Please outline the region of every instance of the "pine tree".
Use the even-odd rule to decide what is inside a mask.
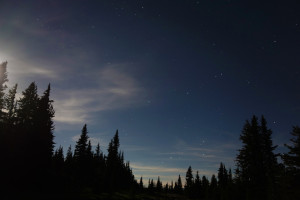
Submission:
[[[39,98],[37,92],[37,86],[33,81],[26,90],[22,92],[23,96],[18,102],[17,115],[16,123],[16,127],[18,134],[18,140],[16,146],[15,152],[18,156],[18,162],[21,166],[20,167],[19,176],[21,176],[20,181],[20,185],[25,185],[25,187],[31,188],[35,187],[42,191],[43,181],[48,178],[41,176],[42,169],[41,168],[41,164],[44,162],[36,158],[44,159],[40,158],[41,154],[39,150],[39,146],[40,142],[38,127],[38,116]]]
[[[122,184],[123,180],[123,179],[119,177],[121,173],[121,170],[123,163],[120,162],[120,159],[118,151],[119,145],[119,141],[118,130],[117,130],[113,138],[110,142],[108,147],[107,166],[107,174],[106,172],[109,190],[117,190],[120,188],[120,184]]]
[[[262,117],[261,121],[261,125],[258,124],[257,116],[253,116],[251,123],[247,120],[245,124],[240,138],[243,143],[243,147],[239,151],[237,158],[237,166],[239,170],[237,174],[244,190],[245,198],[258,199],[273,199],[275,193],[274,189],[274,185],[275,170],[277,167],[277,163],[276,156],[273,152],[277,146],[272,146],[271,134],[272,134],[271,130],[267,129],[266,124],[264,117]]]
[[[74,184],[79,188],[77,189],[82,189],[86,184],[87,183],[89,178],[90,178],[89,174],[90,172],[89,165],[86,164],[90,161],[89,160],[88,143],[88,138],[87,125],[85,124],[82,129],[82,131],[80,137],[76,143],[74,155],[74,159],[76,168],[75,171],[76,175],[74,176],[75,180],[75,182]]]
[[[294,129],[293,130],[291,134],[294,138],[293,138],[289,140],[293,143],[291,145],[285,144],[285,145],[289,150],[290,151],[282,156],[284,163],[287,167],[289,170],[294,171],[294,172],[296,176],[299,172],[300,174],[300,127],[296,126],[292,128]]]
[[[162,188],[163,190],[162,185],[162,181],[161,183],[159,175],[157,181],[156,186],[156,190],[158,193],[162,192]]]
[[[17,91],[18,84],[14,84],[16,85],[9,90],[7,95],[6,95],[4,100],[5,104],[5,108],[7,111],[7,113],[5,119],[6,123],[8,124],[11,129],[14,124],[15,124],[16,117],[16,113],[17,103],[15,99]]]
[[[7,62],[4,62],[0,64],[0,124],[3,120],[3,118],[5,113],[3,111],[5,102],[4,101],[5,92],[4,92],[7,87],[5,84],[8,80],[7,77]]]
[[[49,176],[50,179],[51,175],[51,162],[54,149],[54,133],[53,135],[54,127],[53,119],[54,117],[54,109],[52,104],[53,102],[54,101],[50,99],[50,84],[48,84],[48,86],[46,90],[43,95],[39,99],[37,111],[36,121],[37,125],[35,125],[35,129],[36,146],[39,150],[38,153],[38,157],[40,157],[39,161],[40,165],[41,173]],[[50,182],[48,187],[52,187]],[[44,177],[45,180],[49,178],[45,177]]]
[[[277,145],[273,146],[272,137],[271,139],[272,131],[272,130],[267,128],[267,124],[266,119],[262,115],[260,123],[261,121],[260,131],[262,143],[262,148],[263,156],[262,154],[263,161],[263,165],[265,176],[265,183],[266,197],[269,199],[276,199],[278,195],[277,190],[278,192],[278,177],[275,176],[278,172],[279,166],[277,162],[277,158],[279,154],[275,154],[274,152],[277,147]]]
[[[218,185],[221,187],[219,188],[225,189],[227,185],[228,181],[228,174],[224,164],[221,161],[220,166],[218,170]]]
[[[207,180],[206,176],[202,176],[202,186],[203,190],[202,197],[204,199],[208,198],[209,188],[209,184],[210,186],[208,179]]]
[[[196,175],[194,183],[194,190],[193,190],[195,193],[195,197],[199,199],[200,197],[201,199],[201,193],[203,192],[202,189],[202,185],[201,181],[198,170],[196,173]]]
[[[100,144],[98,143],[96,147],[95,153],[94,156],[97,160],[102,160],[103,159],[103,155],[100,148]]]
[[[32,131],[33,128],[37,121],[38,115],[39,99],[37,92],[37,87],[35,83],[36,82],[32,82],[25,91],[22,92],[23,97],[18,101],[18,110],[17,108],[18,123],[21,127],[27,131]]]
[[[148,189],[149,193],[153,193],[154,191],[154,187],[155,187],[153,179],[150,180],[150,178],[148,184]]]
[[[0,155],[1,161],[0,170],[1,182],[3,186],[3,191],[5,191],[11,187],[15,186],[9,183],[13,182],[18,180],[13,178],[17,177],[18,176],[14,176],[12,177],[10,172],[11,172],[14,165],[12,162],[15,158],[17,154],[17,153],[13,152],[14,149],[16,149],[13,145],[16,143],[12,137],[12,133],[11,129],[7,128],[7,125],[5,121],[5,115],[6,115],[4,111],[5,107],[5,91],[6,87],[5,83],[8,81],[7,78],[7,62],[4,62],[0,64]]]
[[[63,148],[61,145],[54,153],[53,157],[53,161],[55,172],[63,173],[61,172],[63,172],[64,162],[64,157]]]
[[[167,182],[164,187],[163,189],[165,193],[168,193],[170,189],[169,186],[168,182]]]
[[[81,160],[85,160],[87,156],[88,142],[89,136],[88,138],[87,131],[87,125],[85,124],[82,129],[82,131],[79,139],[76,143],[75,149],[74,156],[75,159],[80,162]]]
[[[143,180],[142,176],[141,176],[139,184],[139,188],[142,190],[144,188],[143,184]]]
[[[65,162],[67,163],[71,163],[73,158],[73,154],[71,145],[70,145],[67,151]]]
[[[217,182],[216,176],[213,174],[211,178],[211,180],[209,188],[209,193],[210,199],[217,199],[218,195],[218,191]]]
[[[181,177],[179,174],[177,182],[175,183],[176,189],[175,188],[176,191],[175,192],[179,194],[181,194],[183,190],[182,181],[181,182]]]
[[[189,196],[191,196],[193,193],[194,177],[193,179],[192,169],[190,165],[186,173],[186,179],[185,177],[186,181],[185,186],[184,186],[186,194]]]
[[[53,173],[50,175],[52,175],[52,177],[54,173],[54,178],[53,176],[52,178],[56,181],[54,182],[56,183],[51,185],[51,189],[53,189],[56,191],[63,191],[65,183],[66,183],[65,181],[64,172],[65,174],[64,156],[63,149],[61,146],[54,152],[53,159]]]
[[[288,153],[283,154],[282,158],[286,167],[286,171],[284,179],[285,184],[284,186],[286,191],[285,192],[285,196],[286,196],[290,199],[298,199],[300,195],[300,182],[299,184],[300,176],[300,128],[299,126],[295,126],[290,134],[294,137],[293,138],[289,140],[291,141],[291,145],[285,144],[285,146],[289,149]]]

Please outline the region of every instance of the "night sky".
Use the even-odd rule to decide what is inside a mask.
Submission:
[[[130,161],[133,171],[138,179],[142,174],[144,179],[160,177],[164,182],[178,179],[178,174],[184,176],[189,164],[202,175],[210,176],[217,171],[221,161],[228,167],[235,168],[234,159],[241,144],[239,136],[246,119],[250,119],[254,114],[258,116],[264,115],[273,131],[273,143],[279,145],[277,152],[287,152],[283,144],[289,142],[292,126],[300,124],[300,3],[296,1],[255,1],[225,0],[221,1],[203,0],[194,1],[184,0],[152,0],[54,1],[17,1],[0,1],[0,62],[8,60],[9,86],[19,83],[18,93],[22,92],[32,81],[36,81],[40,95],[51,82],[55,111],[55,138],[56,146],[63,145],[65,153],[69,145],[73,147],[81,132],[83,125],[87,123],[89,135],[94,146],[98,141],[105,154],[110,140],[118,128],[121,147],[125,154],[125,159]]]

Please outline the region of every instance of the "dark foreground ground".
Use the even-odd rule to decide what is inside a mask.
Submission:
[[[182,195],[174,194],[155,194],[143,193],[135,194],[127,192],[119,193],[109,193],[97,194],[93,194],[86,192],[88,193],[82,194],[67,194],[61,195],[59,194],[55,195],[51,194],[24,194],[26,195],[16,194],[7,195],[1,200],[12,200],[16,199],[21,200],[28,200],[26,199],[35,200],[57,200],[55,199],[62,200],[186,200],[190,199]]]

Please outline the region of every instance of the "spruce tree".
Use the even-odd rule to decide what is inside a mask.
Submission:
[[[299,172],[300,174],[300,127],[298,126],[294,126],[292,131],[291,134],[293,137],[294,138],[290,139],[291,143],[291,145],[286,144],[284,145],[288,148],[289,152],[284,154],[283,155],[282,157],[284,161],[284,163],[287,167],[288,170],[293,171],[294,175],[298,175]]]
[[[39,98],[37,92],[37,87],[35,83],[36,82],[32,82],[25,91],[22,92],[23,97],[18,101],[18,110],[17,108],[18,123],[22,128],[23,130],[32,132],[35,127],[33,127],[37,125],[38,112],[39,104]]]
[[[89,176],[90,170],[88,167],[87,163],[89,162],[88,143],[88,135],[87,128],[86,124],[85,124],[82,129],[82,131],[80,137],[76,143],[74,155],[75,167],[76,165],[75,173],[76,173],[74,177],[75,179],[75,185],[79,188],[77,189],[81,189],[88,184],[87,183],[87,182],[90,177]]]
[[[217,199],[218,195],[219,191],[218,193],[217,181],[216,176],[213,174],[211,178],[211,180],[209,188],[209,195],[210,199]]]
[[[16,97],[17,89],[18,85],[16,83],[15,86],[11,88],[8,92],[8,93],[5,97],[5,108],[7,111],[6,118],[5,116],[5,121],[10,128],[15,124],[16,117],[16,113],[17,103],[15,99]]]
[[[87,155],[88,143],[88,138],[89,140],[87,129],[87,125],[85,124],[82,129],[82,131],[80,137],[76,143],[74,155],[74,159],[75,157],[76,161],[81,162],[81,161],[86,159]]]
[[[196,173],[194,184],[194,190],[196,198],[199,198],[197,199],[201,198],[201,193],[203,192],[202,189],[202,185],[201,181],[198,170]]]
[[[158,193],[162,192],[163,187],[162,186],[162,181],[161,183],[160,178],[159,175],[157,181],[156,186],[156,190]]]
[[[7,76],[7,62],[4,62],[0,64],[0,124],[3,120],[4,114],[5,114],[3,110],[4,109],[5,101],[4,103],[5,89],[8,87],[4,84],[8,81]]]
[[[186,194],[189,196],[191,196],[193,192],[194,178],[193,179],[192,169],[190,165],[186,173],[186,177],[185,180],[186,178],[185,186],[184,186]]]
[[[140,190],[143,190],[144,186],[143,185],[143,180],[142,175],[140,179],[139,186]]]
[[[209,184],[210,186],[208,179],[207,180],[206,176],[202,176],[202,190],[203,188],[202,192],[203,190],[202,197],[203,199],[208,198],[209,188]]]
[[[182,182],[180,174],[178,177],[177,184],[177,193],[181,194],[183,190]]]
[[[53,120],[54,116],[53,100],[50,99],[50,89],[51,91],[50,84],[49,84],[43,95],[39,99],[38,105],[36,122],[37,124],[35,129],[37,142],[36,146],[39,150],[39,156],[40,168],[43,169],[40,173],[48,174],[51,178],[50,174],[51,168],[51,161],[54,149],[54,133],[53,135],[54,128],[54,124]],[[47,177],[44,178],[47,179]]]
[[[273,133],[266,126],[266,121],[263,116],[261,119],[261,124],[259,125],[257,117],[253,116],[251,123],[247,120],[240,136],[240,139],[243,143],[243,147],[239,150],[239,154],[237,156],[237,166],[239,170],[237,174],[244,190],[242,193],[245,194],[244,198],[257,199],[271,199],[275,198],[274,182],[275,178],[275,170],[277,167],[277,163],[276,156],[273,152],[277,146],[272,146],[271,134]]]
[[[25,91],[22,92],[22,98],[18,102],[16,125],[16,127],[18,130],[18,134],[19,140],[15,142],[17,142],[16,147],[17,147],[16,152],[18,155],[18,163],[20,163],[20,172],[19,176],[21,176],[20,180],[20,184],[26,185],[27,189],[37,187],[40,191],[44,185],[43,180],[47,179],[47,177],[40,176],[42,171],[41,166],[43,162],[43,158],[39,158],[41,155],[39,147],[41,141],[40,141],[38,125],[39,125],[38,120],[39,96],[38,98],[36,83],[32,82]],[[38,160],[42,159],[42,161]]]
[[[299,184],[300,176],[300,127],[298,126],[294,126],[292,131],[291,134],[293,138],[291,140],[290,138],[291,143],[290,145],[286,144],[284,145],[289,149],[288,153],[283,154],[282,158],[286,167],[286,171],[284,179],[285,185],[284,185],[286,192],[285,190],[285,194],[288,198],[292,199],[296,199],[299,198],[300,192],[300,182]]]
[[[5,111],[4,113],[5,105],[5,98],[4,100],[6,87],[5,83],[9,80],[7,80],[7,62],[4,62],[0,64],[0,155],[1,161],[0,170],[1,182],[3,186],[3,191],[5,191],[11,187],[13,187],[14,186],[10,183],[18,180],[10,180],[17,176],[15,176],[11,177],[11,173],[8,172],[14,171],[11,168],[15,165],[11,162],[15,159],[17,154],[12,151],[17,148],[11,145],[15,144],[14,140],[12,136],[11,130],[8,129],[5,120]]]

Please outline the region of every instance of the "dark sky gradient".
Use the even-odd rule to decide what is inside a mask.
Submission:
[[[278,152],[286,151],[282,144],[288,142],[293,125],[300,125],[300,3],[296,1],[211,1],[205,0],[193,1],[183,0],[161,1],[139,0],[121,1],[107,0],[98,1],[0,1],[0,61],[8,61],[10,85],[19,82],[19,92],[26,88],[31,81],[36,81],[41,93],[46,87],[49,81],[52,85],[52,96],[55,101],[56,117],[55,142],[66,149],[70,144],[74,145],[83,125],[87,123],[90,136],[94,144],[99,141],[104,152],[116,129],[120,131],[121,149],[125,151],[125,158],[129,160],[137,177],[156,178],[159,174],[163,181],[175,180],[179,173],[184,176],[189,164],[203,175],[215,174],[221,160],[226,166],[234,168],[234,159],[240,146],[239,135],[245,120],[251,118],[253,114],[265,116],[273,133],[274,143],[279,145]]]

